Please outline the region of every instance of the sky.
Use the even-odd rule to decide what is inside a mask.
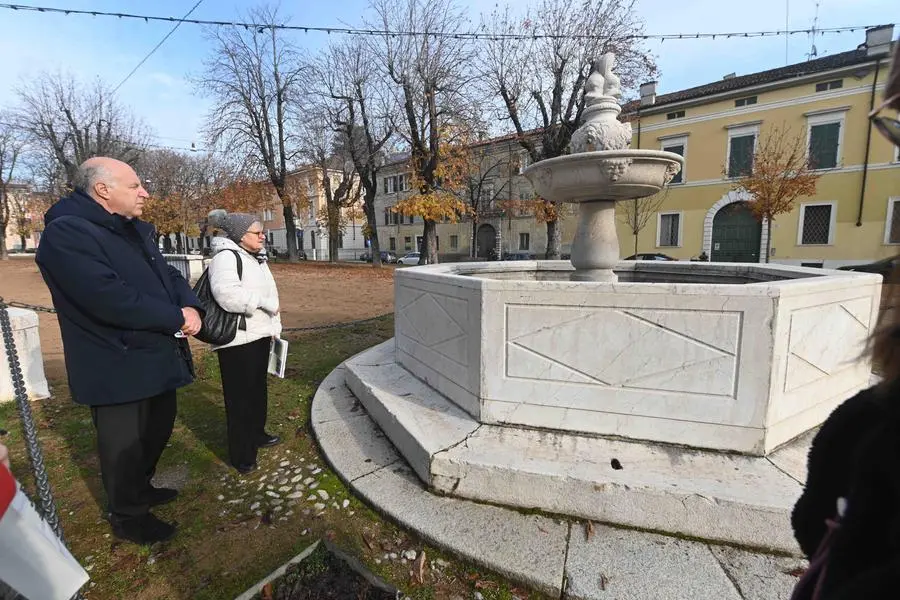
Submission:
[[[68,71],[84,82],[99,77],[115,87],[169,31],[173,24],[99,17],[42,13],[0,9],[0,109],[15,104],[15,89],[39,71]],[[202,128],[210,102],[197,94],[189,79],[192,73],[199,73],[210,47],[202,27],[184,23],[118,91],[119,99],[152,128],[155,144],[183,148],[203,145]],[[813,25],[817,0],[752,0],[740,3],[718,0],[636,0],[636,8],[648,34],[784,30],[787,16],[788,29],[807,29]],[[745,74],[786,65],[785,37],[701,40],[691,39],[647,42],[647,49],[655,56],[660,70],[658,90],[660,94],[715,81],[730,73]],[[818,24],[820,28],[896,23],[895,39],[900,31],[900,6],[896,0],[818,0]],[[294,25],[324,26],[358,26],[370,0],[282,0],[281,6]],[[18,4],[181,17],[197,0],[158,0],[141,2],[117,0],[18,0]],[[258,0],[203,0],[191,16],[200,19],[241,19]],[[850,50],[864,41],[866,33],[858,28],[855,32],[820,36],[814,41],[819,56]],[[812,42],[804,33],[788,38],[787,57],[790,63],[805,61]],[[326,33],[288,33],[312,53],[329,43]],[[476,24],[481,13],[492,10],[498,0],[459,0]]]

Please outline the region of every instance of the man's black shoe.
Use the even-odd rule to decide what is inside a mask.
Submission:
[[[281,443],[280,437],[273,435],[269,434],[265,434],[258,443],[258,448],[266,448],[271,447],[277,445]]]
[[[242,474],[248,474],[253,471],[257,469],[258,467],[257,463],[246,464],[234,465],[235,469]]]
[[[148,545],[169,540],[173,537],[176,531],[176,526],[162,521],[153,514],[149,513],[142,516],[124,519],[110,518],[113,534],[118,538],[134,542],[141,545]]]
[[[173,501],[178,496],[179,492],[175,489],[162,487],[157,488],[151,486],[146,494],[147,502],[151,507],[166,504]]]

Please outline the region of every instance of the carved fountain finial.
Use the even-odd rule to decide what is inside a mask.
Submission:
[[[612,71],[615,65],[615,54],[606,52],[601,58],[592,62],[591,71],[584,88],[585,107],[582,117],[582,126],[572,135],[572,153],[611,150],[624,150],[631,144],[632,130],[630,123],[621,123],[617,118],[621,111],[618,100],[621,96],[620,78]]]

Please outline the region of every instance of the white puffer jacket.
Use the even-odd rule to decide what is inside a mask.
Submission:
[[[212,259],[208,267],[211,291],[217,303],[226,311],[245,315],[246,330],[238,329],[234,340],[228,344],[212,347],[213,350],[250,343],[259,339],[274,336],[280,336],[282,329],[279,313],[280,307],[276,283],[266,263],[261,263],[240,246],[228,238],[216,237],[211,242]],[[242,278],[238,277],[236,257],[234,253],[228,250],[236,250],[242,261]]]

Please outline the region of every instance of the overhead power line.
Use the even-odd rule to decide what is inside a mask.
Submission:
[[[122,19],[183,23],[198,25],[254,29],[260,32],[270,29],[322,33],[370,36],[445,37],[460,39],[488,40],[519,39],[523,40],[556,38],[577,39],[599,39],[607,36],[586,34],[578,35],[543,34],[536,31],[531,33],[503,33],[484,31],[460,32],[437,32],[334,27],[321,27],[298,25],[257,23],[252,22],[207,20],[100,11],[65,9],[61,8],[0,3],[1,9],[29,11],[48,14],[57,13],[68,15],[87,15],[97,17],[114,17]],[[642,34],[623,36],[624,39],[659,40],[774,37],[798,34],[809,34],[842,33],[871,28],[872,24],[829,28],[738,32],[655,34]]]
[[[184,21],[188,17],[192,14],[197,7],[201,4],[203,0],[198,0],[193,6],[172,28],[136,66],[129,73],[113,90],[113,95],[117,92],[146,61],[158,50],[179,27]]]

